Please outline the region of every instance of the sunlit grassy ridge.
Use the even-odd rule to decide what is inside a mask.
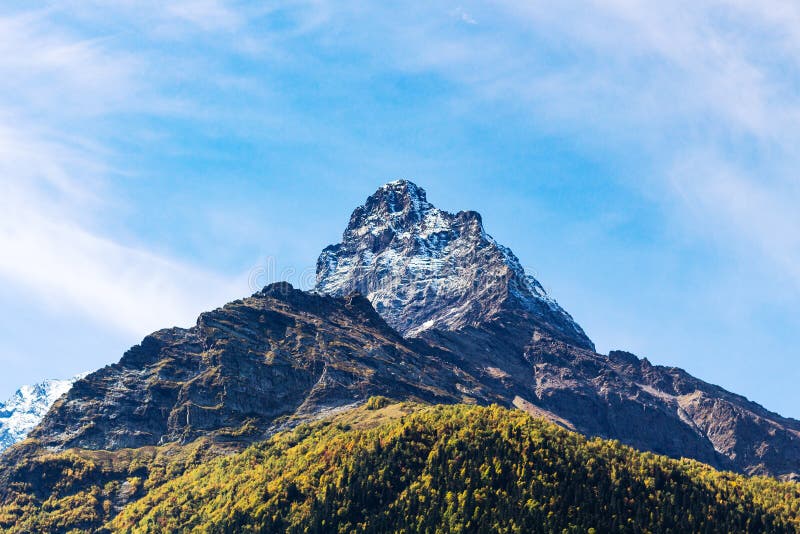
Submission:
[[[326,421],[302,426],[231,456],[212,460],[149,492],[144,498],[126,507],[108,526],[122,532],[526,532],[646,531],[659,532],[795,532],[800,526],[800,486],[764,478],[750,478],[717,471],[691,460],[678,461],[637,451],[613,441],[587,438],[521,412],[497,407],[388,405],[375,403]]]

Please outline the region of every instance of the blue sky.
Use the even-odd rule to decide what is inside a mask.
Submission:
[[[617,0],[602,2],[406,2],[401,6],[325,0],[250,4],[217,0],[83,2],[6,2],[0,10],[0,303],[0,396],[8,396],[21,383],[69,375],[116,361],[125,349],[159,327],[192,324],[197,313],[252,292],[251,282],[284,277],[308,287],[318,251],[338,239],[352,210],[382,183],[401,177],[415,180],[439,208],[480,210],[488,231],[509,247],[586,330],[601,351],[622,347],[659,364],[679,366],[786,415],[800,417],[797,361],[800,332],[800,159],[796,149],[800,132],[800,7],[791,2],[681,1],[660,3]]]

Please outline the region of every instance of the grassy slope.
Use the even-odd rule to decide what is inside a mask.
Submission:
[[[121,532],[282,532],[521,532],[650,531],[657,532],[780,531],[794,532],[800,529],[800,485],[718,472],[691,460],[678,461],[634,450],[613,441],[586,438],[519,411],[496,407],[392,405],[372,404],[322,422],[304,425],[234,455],[209,461],[150,491],[143,499],[129,505],[107,526]]]

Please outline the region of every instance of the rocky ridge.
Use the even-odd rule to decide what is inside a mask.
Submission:
[[[275,283],[250,297],[201,315],[193,328],[174,328],[156,332],[128,351],[119,362],[99,370],[76,382],[29,436],[39,445],[53,450],[73,448],[113,450],[157,445],[175,441],[185,443],[202,436],[215,436],[218,440],[248,442],[261,439],[282,425],[290,425],[363,402],[372,395],[450,403],[461,401],[464,391],[480,391],[480,384],[445,360],[448,354],[404,339],[384,322],[365,298],[357,294],[339,298],[299,291],[286,283]],[[486,394],[478,393],[484,403],[490,400]]]

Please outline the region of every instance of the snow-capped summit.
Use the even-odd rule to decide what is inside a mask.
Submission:
[[[397,180],[381,187],[353,212],[341,243],[324,248],[317,265],[317,291],[340,296],[355,292],[365,295],[387,322],[404,335],[414,337],[429,329],[453,331],[512,316],[530,323],[545,334],[588,348],[594,348],[592,343],[577,323],[544,290],[537,280],[526,274],[519,261],[509,249],[497,243],[484,229],[481,217],[476,211],[462,211],[454,214],[438,209],[428,202],[425,191],[409,180]]]
[[[0,451],[1,451],[22,440],[41,420],[55,401],[68,391],[74,382],[86,374],[81,374],[69,379],[49,379],[36,384],[22,386],[4,403],[0,403]]]

